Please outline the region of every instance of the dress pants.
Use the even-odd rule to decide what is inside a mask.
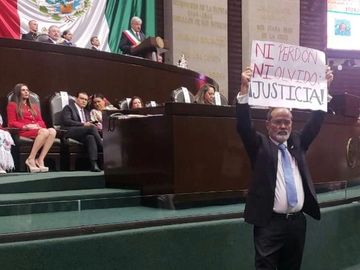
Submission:
[[[273,213],[272,217],[268,225],[264,226],[265,227],[254,226],[255,261],[256,270],[300,270],[305,240],[306,226],[306,219],[303,213],[300,212],[293,215],[279,214]]]
[[[99,132],[95,126],[85,126],[81,127],[73,127],[68,130],[65,136],[67,138],[71,138],[76,140],[84,144],[87,150],[88,156],[90,161],[96,161],[98,158],[98,152],[103,150],[102,149],[102,140],[100,135]]]

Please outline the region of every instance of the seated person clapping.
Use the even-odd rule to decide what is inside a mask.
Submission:
[[[9,132],[5,130],[2,129],[2,118],[0,114],[0,174],[5,174],[7,170],[11,170],[14,169],[14,162],[13,158],[11,154],[11,146],[15,144]]]
[[[30,154],[25,162],[30,172],[46,172],[50,169],[44,166],[44,160],[55,139],[56,132],[54,128],[47,128],[43,120],[39,109],[36,105],[31,103],[30,98],[30,93],[27,85],[20,83],[15,85],[13,93],[13,101],[8,103],[7,109],[8,123],[8,127],[19,128],[19,136],[35,139]],[[36,159],[37,154],[38,158]]]
[[[204,84],[198,91],[195,97],[195,103],[202,104],[214,105],[215,95],[215,90],[213,86],[209,84]]]
[[[93,108],[90,112],[90,120],[94,123],[96,124],[99,129],[102,129],[102,111],[105,110],[118,110],[101,94],[100,93],[92,95],[91,100],[91,107]]]
[[[130,101],[129,104],[129,108],[132,109],[143,108],[144,106],[142,101],[140,97],[136,96],[133,96]]]

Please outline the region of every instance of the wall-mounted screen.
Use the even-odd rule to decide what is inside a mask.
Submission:
[[[348,50],[360,50],[360,0],[328,0],[327,3],[328,4],[327,11],[327,49]]]

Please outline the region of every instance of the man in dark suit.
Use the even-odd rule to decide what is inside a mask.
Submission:
[[[62,128],[67,130],[64,138],[71,138],[84,143],[87,150],[91,166],[91,171],[97,172],[101,170],[100,169],[97,163],[98,156],[98,152],[102,149],[102,140],[100,135],[94,123],[90,122],[90,112],[86,108],[88,101],[88,94],[85,92],[78,92],[76,96],[75,101],[70,101],[68,105],[63,108],[61,116]]]
[[[31,20],[28,22],[29,28],[29,32],[25,34],[22,34],[21,39],[24,40],[36,41],[38,28],[38,22],[35,20]]]
[[[244,213],[245,221],[254,225],[255,264],[256,269],[291,270],[300,269],[305,240],[306,224],[305,213],[316,219],[320,219],[320,211],[311,177],[305,158],[306,151],[319,132],[326,113],[321,111],[314,111],[301,132],[292,132],[292,114],[288,108],[272,108],[268,113],[266,124],[268,135],[260,133],[255,130],[251,121],[250,108],[247,102],[249,85],[252,70],[248,67],[242,74],[241,83],[241,89],[238,95],[237,114],[237,129],[251,162],[252,172],[252,179],[249,189]],[[332,72],[328,69],[325,74],[329,84],[333,78]]]
[[[139,17],[133,16],[130,22],[131,28],[132,29],[123,31],[122,34],[119,46],[123,54],[133,55],[137,55],[133,53],[131,49],[137,46],[144,40],[145,40],[145,34],[141,31],[142,21]],[[137,56],[141,56],[143,55],[139,55]]]
[[[95,50],[100,50],[100,42],[97,36],[94,36],[90,38],[90,45],[91,45],[90,49]]]
[[[58,44],[60,42],[61,38],[60,28],[59,27],[55,25],[51,25],[48,30],[48,37],[40,41],[44,43],[54,44]]]

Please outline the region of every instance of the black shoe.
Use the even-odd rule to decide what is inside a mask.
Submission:
[[[94,172],[100,172],[101,170],[98,166],[98,165],[96,161],[92,161],[91,164],[91,171]]]

